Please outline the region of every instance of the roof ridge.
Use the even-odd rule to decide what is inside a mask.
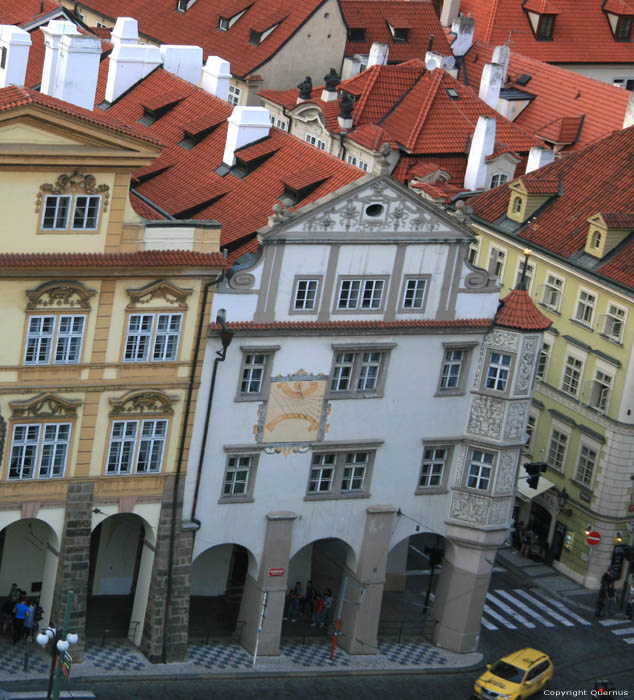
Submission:
[[[361,97],[355,105],[354,113],[354,117],[360,117],[369,99],[370,94],[378,78],[380,70],[380,65],[374,65],[369,70],[374,70],[374,73],[366,83],[366,84]]]
[[[431,72],[426,72],[425,75],[431,75],[432,87],[426,94],[420,109],[418,117],[410,133],[410,137],[405,145],[409,151],[416,142],[419,134],[425,122],[443,79],[444,72],[438,69]],[[438,77],[434,76],[438,71]],[[419,81],[416,85],[421,84]]]

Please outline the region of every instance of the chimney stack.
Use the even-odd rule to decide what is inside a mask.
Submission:
[[[136,19],[129,17],[119,17],[116,21],[114,28],[111,34],[111,42],[116,45],[122,44],[135,45],[139,43],[138,28],[138,24]]]
[[[46,26],[40,27],[45,37],[45,55],[40,89],[42,93],[52,95],[57,81],[57,74],[59,62],[59,45],[61,40],[64,35],[77,33],[76,27],[72,22],[64,20],[51,20]]]
[[[387,65],[389,54],[389,46],[375,41],[371,46],[367,64],[367,68],[376,65]]]
[[[258,140],[268,137],[271,128],[270,113],[265,107],[250,107],[236,106],[228,120],[228,125],[225,148],[223,156],[223,163],[231,168],[235,163],[235,151]]]
[[[105,96],[107,102],[112,103],[117,99],[127,90],[145,77],[157,67],[161,65],[161,56],[159,47],[150,45],[119,43],[114,46],[110,56]]]
[[[451,32],[457,36],[451,44],[452,53],[456,56],[464,56],[472,46],[473,42],[475,26],[475,21],[472,17],[461,14],[451,25]]]
[[[440,15],[440,24],[445,27],[450,27],[458,16],[460,7],[460,0],[444,0]]]
[[[479,92],[479,97],[491,107],[497,111],[498,103],[501,89],[505,79],[505,75],[504,66],[496,63],[488,63],[483,68]]]
[[[455,66],[455,58],[452,56],[447,56],[431,51],[427,51],[425,57],[425,63],[427,70],[432,71],[438,68],[448,71],[452,70]]]
[[[169,72],[199,87],[201,80],[201,74],[203,62],[203,52],[201,47],[184,45],[161,45],[160,50],[163,63],[163,68]]]
[[[500,64],[503,68],[503,82],[505,82],[507,77],[508,73],[510,58],[510,48],[505,45],[501,45],[495,47],[492,57],[492,63]]]
[[[0,25],[0,52],[1,56],[0,69],[0,87],[14,85],[19,87],[24,86],[31,41],[29,33],[14,25]]]
[[[529,173],[548,164],[553,162],[555,158],[555,152],[550,149],[535,146],[530,149],[525,173]]]
[[[486,176],[487,172],[486,163],[486,158],[494,152],[495,146],[496,121],[494,117],[484,116],[480,116],[477,123],[472,139],[464,181],[464,187],[471,191],[481,190],[486,187]]]
[[[209,56],[202,71],[201,88],[226,102],[228,95],[229,83],[231,78],[230,63],[218,56]]]

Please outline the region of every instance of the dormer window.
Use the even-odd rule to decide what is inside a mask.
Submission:
[[[366,32],[365,28],[350,28],[348,31],[348,37],[349,41],[353,42],[362,43],[366,41]]]
[[[136,121],[143,126],[150,126],[166,114],[184,98],[182,96],[160,95],[148,98],[147,102],[142,105],[144,112],[143,116]]]
[[[230,25],[230,21],[228,18],[220,17],[219,19],[218,28],[222,31],[226,31],[229,29]]]
[[[535,34],[538,40],[552,40],[556,15],[540,15]]]
[[[255,46],[259,46],[279,25],[279,23],[276,23],[264,31],[263,32],[259,32],[255,30],[251,30],[250,39],[250,43]]]
[[[179,12],[184,13],[187,11],[190,1],[191,0],[177,0],[177,5],[176,10]]]
[[[400,27],[394,26],[388,22],[388,26],[392,37],[392,40],[396,43],[407,43],[409,34],[409,27]]]
[[[616,28],[614,35],[615,41],[631,41],[632,20],[632,16],[619,16],[617,21]]]
[[[591,244],[593,248],[597,249],[601,247],[602,237],[602,235],[600,231],[596,230],[592,232],[591,240]]]
[[[230,17],[219,16],[217,28],[221,31],[228,31],[244,14],[249,7],[245,7],[245,8]]]
[[[523,10],[525,11],[536,40],[541,41],[549,41],[553,39],[555,21],[559,11],[553,4],[551,0],[523,0],[522,5]]]
[[[522,208],[522,199],[519,195],[514,198],[513,207],[513,211],[516,213],[520,213]]]

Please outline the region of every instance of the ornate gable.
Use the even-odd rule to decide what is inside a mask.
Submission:
[[[55,394],[51,393],[42,393],[30,399],[22,401],[13,401],[9,404],[12,410],[14,418],[38,417],[39,418],[52,416],[75,417],[77,408],[82,404],[81,400],[75,399],[66,399]]]
[[[186,299],[193,293],[192,289],[181,288],[171,282],[163,280],[160,280],[136,289],[128,289],[127,292],[131,299],[128,309],[129,308],[147,304],[155,300],[162,300],[171,305],[176,305],[180,308],[187,309]]]
[[[45,309],[60,307],[67,307],[75,309],[90,309],[90,297],[98,293],[94,290],[87,289],[82,283],[71,281],[52,281],[43,283],[35,289],[26,291],[28,299],[27,310],[31,310],[40,308]]]
[[[77,169],[71,174],[60,174],[54,184],[48,183],[42,184],[37,196],[35,210],[37,214],[40,211],[44,197],[49,194],[74,194],[78,193],[87,194],[102,195],[103,199],[103,211],[106,212],[108,208],[110,190],[109,185],[104,184],[98,185],[94,176],[89,174],[84,174],[83,169]]]
[[[177,400],[162,391],[156,390],[135,390],[124,394],[120,399],[110,398],[110,403],[112,407],[111,415],[114,416],[133,414],[157,414],[164,415],[173,413],[172,404]]]

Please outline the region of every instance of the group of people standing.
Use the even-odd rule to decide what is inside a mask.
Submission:
[[[289,620],[294,623],[300,615],[311,620],[311,627],[319,626],[322,629],[328,621],[328,617],[334,601],[331,589],[327,587],[323,594],[316,591],[311,580],[309,580],[304,591],[301,582],[297,581],[295,585],[287,594],[284,616],[284,620]]]
[[[42,610],[34,599],[27,598],[26,592],[13,583],[8,596],[2,606],[2,633],[11,636],[13,644],[17,644],[20,640],[32,638],[37,632],[38,623],[42,616]]]
[[[602,577],[596,605],[595,616],[598,618],[604,617],[609,618],[613,616],[616,608],[617,598],[615,583],[617,577],[617,573],[614,569],[609,568]],[[627,586],[626,584],[625,598],[626,604],[625,612],[626,616],[634,621],[634,575]]]

